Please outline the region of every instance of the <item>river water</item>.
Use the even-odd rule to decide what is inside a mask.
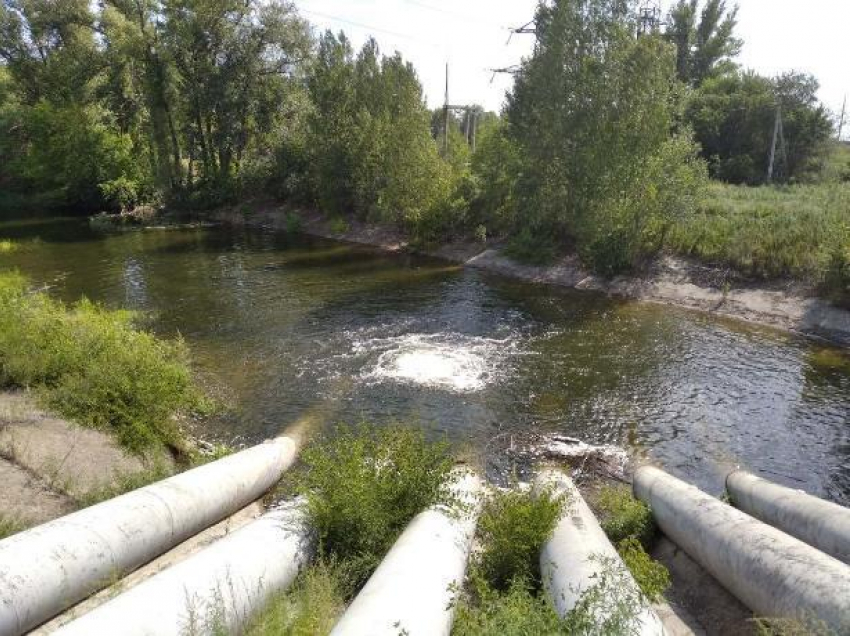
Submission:
[[[148,230],[106,235],[91,231],[84,220],[52,219],[0,224],[0,238],[18,239],[22,248],[0,258],[0,266],[13,266],[69,302],[83,295],[111,306],[143,310],[150,318],[150,327],[162,335],[182,334],[190,346],[200,374],[234,408],[208,423],[209,435],[227,441],[256,441],[296,422],[317,428],[355,422],[411,422],[473,450],[488,450],[514,435],[557,432],[595,443],[617,444],[716,494],[721,491],[724,473],[736,466],[850,505],[850,358],[844,351],[776,331],[669,307],[623,301],[514,280],[419,257],[392,255],[361,246],[255,230]]]

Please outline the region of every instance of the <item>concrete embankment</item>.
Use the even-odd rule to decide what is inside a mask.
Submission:
[[[718,500],[656,468],[646,466],[635,471],[634,490],[636,496],[650,506],[659,528],[758,616],[799,620],[815,619],[823,622],[837,633],[850,633],[850,567],[810,546]]]
[[[16,635],[34,627],[187,539],[259,498],[278,481],[283,471],[293,463],[298,447],[295,441],[284,437],[260,445],[12,536],[0,542],[0,635]]]

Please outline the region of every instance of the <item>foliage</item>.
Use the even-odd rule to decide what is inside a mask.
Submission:
[[[622,636],[640,633],[639,613],[644,604],[644,598],[638,593],[629,590],[622,567],[611,560],[593,556],[599,563],[599,575],[595,583],[583,592],[574,609],[561,619],[545,596],[536,594],[520,581],[514,581],[506,591],[500,592],[489,588],[486,583],[478,579],[474,596],[464,595],[458,601],[452,633],[457,636],[483,636],[493,634],[520,636],[543,634],[571,636]]]
[[[706,0],[701,12],[699,10],[699,0],[679,0],[669,11],[666,38],[676,46],[676,69],[680,80],[693,86],[698,86],[708,78],[729,70],[733,67],[732,59],[740,53],[743,42],[734,37],[734,30],[737,24],[737,6],[727,11],[726,0]]]
[[[730,266],[747,275],[760,278],[792,277],[822,286],[829,292],[841,296],[850,292],[850,187],[846,184],[826,184],[814,186],[768,187],[755,188],[715,185],[710,189],[710,197],[697,215],[680,221],[668,235],[668,244],[676,251],[712,263]]]
[[[753,619],[757,636],[837,636],[837,633],[822,620],[814,616],[805,616],[801,618],[764,618],[760,617]]]
[[[624,486],[610,486],[606,485],[599,492],[594,502],[595,507],[600,515],[601,521],[600,525],[612,543],[618,544],[630,538],[635,538],[645,547],[650,547],[656,530],[653,518],[649,507],[639,500],[633,497],[628,487]]]
[[[153,458],[143,470],[134,472],[123,472],[115,474],[111,482],[93,489],[76,498],[77,502],[81,508],[85,508],[143,487],[170,477],[174,474],[174,470],[163,460],[159,458]]]
[[[507,106],[508,130],[518,150],[521,168],[514,190],[518,212],[514,228],[525,228],[537,237],[552,236],[575,238],[585,261],[609,275],[633,267],[660,248],[664,234],[676,216],[690,214],[704,178],[704,169],[687,134],[671,135],[676,119],[678,93],[673,50],[658,36],[637,37],[632,5],[622,0],[593,0],[583,4],[562,0],[549,4],[541,4],[536,15],[537,43],[533,57],[524,62]]]
[[[650,601],[654,602],[662,598],[663,594],[670,587],[670,577],[669,572],[665,566],[651,558],[646,552],[640,541],[632,536],[628,536],[617,544],[617,550],[637,583],[641,591]]]
[[[0,384],[8,386],[38,387],[48,407],[82,424],[111,432],[125,448],[138,454],[163,445],[182,446],[182,435],[172,416],[177,412],[197,408],[203,404],[189,372],[187,349],[181,340],[167,341],[134,327],[132,314],[120,311],[109,311],[84,299],[70,307],[52,299],[42,292],[30,292],[23,278],[15,274],[2,274],[0,278]]]
[[[696,91],[688,106],[686,117],[702,147],[703,156],[708,160],[712,177],[732,183],[760,184],[766,180],[778,105],[781,109],[787,152],[783,155],[781,145],[777,147],[775,173],[776,181],[797,181],[809,178],[821,168],[827,141],[832,133],[832,124],[826,110],[817,100],[818,82],[810,75],[790,73],[771,79],[749,72],[740,72],[709,79]]]
[[[379,428],[363,426],[356,430],[336,430],[333,436],[323,437],[303,452],[304,469],[298,479],[297,489],[306,496],[309,518],[318,535],[320,555],[346,563],[351,573],[352,588],[346,591],[351,594],[362,585],[413,517],[430,506],[452,502],[446,484],[453,463],[446,443],[427,441],[421,431],[400,427]]]
[[[539,553],[543,545],[551,534],[566,502],[562,497],[556,497],[548,493],[533,494],[515,489],[495,492],[486,502],[480,517],[477,530],[482,549],[475,557],[474,568],[479,576],[486,580],[489,588],[499,591],[508,590],[515,581],[536,590],[540,585]]]
[[[245,632],[246,636],[311,636],[329,633],[345,608],[345,592],[348,575],[344,566],[334,562],[321,559],[301,573],[292,588],[273,597],[258,615],[252,619]]]
[[[436,145],[429,132],[429,114],[423,102],[422,89],[413,67],[397,54],[391,57],[381,56],[375,41],[370,39],[356,56],[346,36],[327,32],[320,38],[316,62],[308,82],[313,109],[308,118],[309,164],[316,198],[323,210],[333,215],[353,214],[361,218],[399,225],[415,232],[433,223],[449,196],[452,184],[449,166],[438,155]]]
[[[20,519],[3,514],[0,514],[0,540],[3,539],[27,529],[28,525]]]
[[[453,636],[490,636],[496,634],[503,636],[524,636],[540,634],[567,634],[564,624],[546,597],[531,592],[522,581],[516,580],[511,583],[506,591],[501,593],[484,586],[479,591],[477,603],[473,604],[467,600],[463,600],[457,604],[456,613],[452,631]]]

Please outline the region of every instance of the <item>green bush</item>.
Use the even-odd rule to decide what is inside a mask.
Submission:
[[[246,636],[311,636],[329,633],[345,608],[345,592],[348,575],[344,567],[334,562],[320,560],[300,574],[292,588],[272,598],[258,615],[252,619],[245,632]]]
[[[397,426],[382,428],[364,426],[354,430],[337,430],[334,435],[319,440],[303,452],[303,471],[296,479],[296,488],[306,496],[309,519],[318,536],[320,555],[345,562],[351,573],[351,594],[362,585],[413,517],[428,507],[441,503],[452,503],[447,481],[453,464],[447,443],[427,441],[422,432]]]
[[[602,528],[612,543],[618,544],[622,541],[631,537],[637,539],[644,547],[649,548],[654,538],[656,529],[650,508],[642,502],[633,497],[628,486],[603,486],[595,500],[595,506],[600,515],[600,520]]]
[[[565,504],[565,499],[546,493],[537,495],[517,490],[497,491],[486,503],[478,523],[478,535],[483,549],[476,555],[473,567],[492,589],[503,591],[508,590],[516,580],[533,589],[540,588],[539,556],[541,548],[552,532]]]
[[[636,581],[643,594],[652,602],[659,600],[670,585],[670,579],[669,572],[665,566],[651,558],[646,552],[642,544],[633,537],[628,537],[617,544],[617,550]]]
[[[120,444],[132,452],[141,453],[165,445],[177,448],[182,446],[182,434],[173,418],[175,413],[205,406],[190,374],[187,348],[181,340],[167,341],[134,327],[133,314],[123,311],[110,311],[84,299],[69,307],[41,293],[28,291],[25,279],[16,274],[2,274],[0,278],[0,385],[36,388],[49,408],[86,426],[108,431],[116,436]]]
[[[480,590],[477,603],[471,604],[465,601],[458,603],[452,632],[453,636],[528,636],[542,634],[567,634],[564,624],[546,597],[531,592],[522,581],[515,580],[503,594],[485,587]]]

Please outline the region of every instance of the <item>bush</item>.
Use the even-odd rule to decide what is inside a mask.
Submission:
[[[541,634],[565,634],[564,624],[548,600],[544,597],[533,593],[522,582],[517,580],[510,584],[506,592],[500,593],[485,587],[480,592],[478,601],[474,606],[464,601],[458,604],[452,632],[453,636],[527,636]]]
[[[670,579],[669,572],[665,566],[651,558],[646,552],[642,544],[632,536],[620,542],[617,546],[617,550],[636,581],[642,593],[652,602],[659,600],[670,585]]]
[[[41,293],[29,293],[25,279],[16,274],[2,274],[0,278],[0,385],[36,388],[49,408],[84,425],[113,433],[126,449],[139,454],[160,446],[182,447],[182,435],[173,418],[175,413],[205,406],[190,374],[187,349],[182,340],[167,341],[134,327],[134,315],[124,311],[110,311],[84,299],[69,307]]]
[[[297,477],[297,489],[306,496],[309,519],[318,536],[320,555],[346,563],[351,573],[351,594],[362,585],[413,517],[427,508],[440,503],[452,503],[447,483],[453,463],[447,444],[427,441],[422,432],[402,427],[377,428],[365,426],[353,431],[337,430],[333,436],[322,438],[303,452],[304,471]]]
[[[507,591],[515,581],[534,589],[540,588],[539,554],[542,547],[551,534],[565,504],[565,499],[545,493],[536,496],[528,492],[512,490],[496,492],[486,503],[478,523],[478,534],[483,548],[476,557],[473,568],[494,590]]]
[[[595,502],[595,506],[600,514],[601,527],[614,545],[630,538],[635,538],[646,548],[650,547],[655,535],[656,528],[650,509],[642,502],[633,497],[628,487],[622,486],[605,486],[600,491]]]
[[[348,574],[340,564],[323,560],[319,561],[301,573],[292,588],[283,593],[276,595],[250,623],[245,632],[246,636],[310,636],[329,633],[345,608],[345,582],[348,578]]]

